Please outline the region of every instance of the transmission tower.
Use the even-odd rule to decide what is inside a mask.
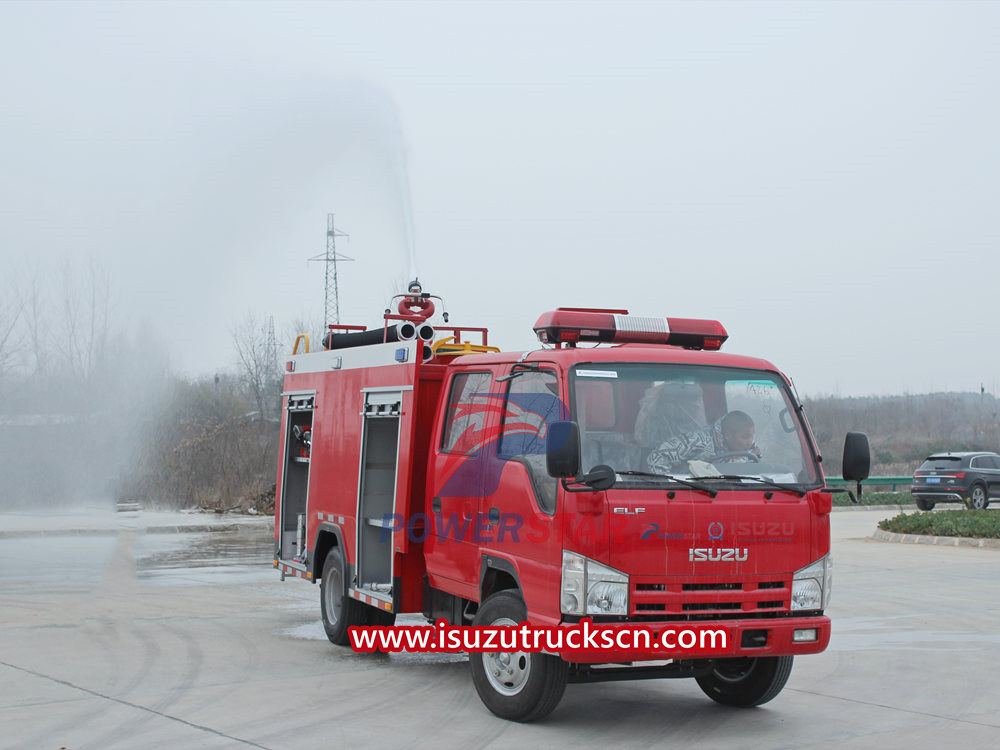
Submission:
[[[327,229],[326,250],[325,254],[316,256],[308,260],[313,261],[322,261],[326,263],[325,287],[324,320],[326,324],[332,323],[339,324],[339,301],[337,267],[338,261],[353,261],[354,259],[337,252],[336,247],[336,239],[350,237],[336,228],[334,222],[334,214],[329,213],[327,219]]]
[[[274,325],[274,319],[271,315],[268,320],[268,324],[265,354],[267,366],[268,377],[274,377],[276,373],[279,373],[277,346]]]

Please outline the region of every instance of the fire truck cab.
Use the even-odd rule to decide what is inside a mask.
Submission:
[[[822,652],[831,636],[827,607],[832,579],[829,521],[832,490],[826,488],[814,440],[790,381],[766,360],[720,352],[727,331],[717,321],[636,317],[623,310],[561,308],[541,316],[533,327],[543,347],[529,352],[502,352],[488,345],[486,329],[448,328],[452,336],[433,343],[428,296],[412,289],[378,335],[333,332],[322,351],[291,355],[286,364],[276,513],[275,566],[284,574],[321,582],[321,613],[329,640],[346,646],[351,625],[391,625],[399,613],[422,613],[431,623],[441,617],[456,625],[571,625],[587,618],[606,628],[716,625],[728,634],[728,652],[607,650],[566,659],[551,653],[471,653],[472,679],[485,705],[498,716],[523,722],[544,717],[556,707],[568,682],[692,676],[708,696],[725,705],[756,706],[775,697],[788,679],[794,655]],[[843,476],[859,480],[867,477],[869,458],[865,435],[849,432],[845,445]],[[481,345],[461,341],[469,331],[481,334]]]

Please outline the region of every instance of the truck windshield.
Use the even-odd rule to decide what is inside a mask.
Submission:
[[[651,484],[677,483],[675,479],[704,479],[738,489],[761,489],[762,481],[799,486],[819,484],[819,472],[814,454],[786,384],[778,374],[765,371],[702,366],[635,363],[577,365],[572,374],[573,419],[580,425],[583,470],[607,463],[619,473],[619,486],[626,488],[647,487]]]

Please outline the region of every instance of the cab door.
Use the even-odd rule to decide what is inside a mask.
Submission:
[[[447,401],[435,430],[435,442],[431,454],[428,484],[431,503],[425,547],[426,566],[431,586],[472,599],[478,598],[479,568],[479,541],[482,537],[484,520],[480,514],[486,458],[496,427],[495,406],[492,402],[493,373],[485,369],[481,371],[461,371],[454,373],[446,385]]]
[[[480,536],[480,565],[500,572],[516,574],[529,614],[558,621],[562,539],[561,519],[557,514],[558,480],[548,475],[546,467],[546,439],[549,423],[568,417],[559,376],[554,366],[533,362],[531,368],[515,364],[498,381],[497,439],[485,455],[481,513],[485,516],[485,530]]]

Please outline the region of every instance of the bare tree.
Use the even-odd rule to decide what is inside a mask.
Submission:
[[[317,351],[322,349],[322,339],[326,332],[326,327],[320,315],[300,315],[292,320],[289,324],[283,327],[283,331],[277,342],[277,348],[279,363],[292,354],[298,337],[303,334],[308,337],[309,351]],[[305,353],[304,343],[300,343],[298,353]]]
[[[119,496],[140,498],[151,507],[202,507],[221,511],[250,507],[266,512],[273,504],[274,473],[277,462],[278,431],[275,424],[252,418],[247,412],[249,406],[243,394],[246,389],[241,377],[224,373],[212,378],[202,378],[196,381],[173,378],[163,401],[152,408],[148,424],[139,441],[139,450],[119,483]]]
[[[47,358],[47,345],[49,340],[44,333],[46,324],[43,311],[45,307],[40,279],[41,271],[37,266],[31,271],[27,282],[19,289],[18,296],[20,300],[22,312],[22,328],[24,329],[29,361],[26,368],[33,374],[38,375],[44,371]]]
[[[236,352],[240,371],[241,380],[249,395],[257,407],[257,411],[262,419],[270,418],[277,411],[274,397],[280,390],[280,380],[276,358],[268,345],[268,322],[257,318],[253,312],[248,312],[241,321],[232,327],[230,332]]]
[[[70,262],[63,267],[62,284],[63,305],[67,327],[66,334],[56,337],[71,372],[82,379],[88,379],[94,372],[104,355],[109,334],[110,274],[106,268],[92,259],[83,275],[78,275]]]
[[[0,375],[5,374],[14,364],[20,349],[20,339],[18,335],[18,325],[22,310],[22,304],[15,294],[0,297]]]

